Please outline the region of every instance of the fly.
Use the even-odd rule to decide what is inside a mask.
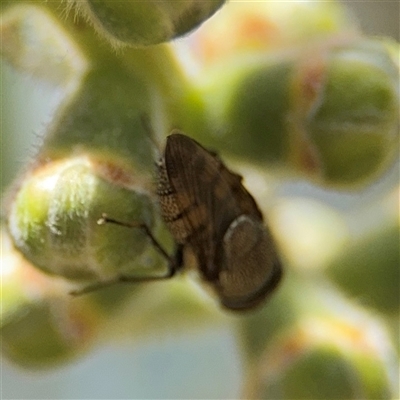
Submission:
[[[118,276],[115,281],[98,284],[73,292],[77,294],[85,293],[117,282],[138,282],[171,278],[183,268],[183,251],[188,248],[193,252],[197,261],[197,267],[203,280],[211,286],[224,307],[239,311],[253,308],[261,304],[276,288],[282,276],[282,266],[272,236],[254,199],[242,184],[242,177],[228,169],[217,154],[206,149],[196,141],[181,133],[173,133],[167,137],[164,154],[157,165],[158,171],[157,193],[162,217],[177,244],[177,252],[171,257],[162,247],[145,224],[118,222],[104,215],[98,223],[110,223],[142,229],[151,240],[153,244],[168,261],[168,270],[165,275],[144,277]]]

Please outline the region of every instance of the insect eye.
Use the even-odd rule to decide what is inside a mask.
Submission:
[[[281,268],[272,240],[271,236],[267,228],[263,226],[261,222],[253,220],[251,217],[244,215],[233,221],[224,236],[223,245],[223,251],[224,257],[222,269],[219,276],[219,292],[223,304],[227,307],[233,309],[243,309],[252,307],[263,300],[276,286],[280,279],[281,273]]]
[[[224,246],[228,251],[229,254],[233,256],[234,251],[238,257],[246,257],[257,245],[264,229],[263,225],[259,221],[255,221],[251,218],[245,215],[242,215],[234,220],[229,227],[224,236]]]

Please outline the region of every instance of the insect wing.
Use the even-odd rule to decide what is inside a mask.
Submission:
[[[213,201],[210,187],[204,179],[206,177],[215,174],[216,166],[212,156],[208,154],[196,142],[182,134],[176,133],[168,136],[165,151],[165,165],[172,191],[180,213],[178,217],[182,219],[182,223],[187,227],[187,237],[186,241],[190,244],[198,259],[200,268],[205,268],[212,261],[215,250],[214,231],[210,217],[210,205]]]
[[[232,221],[244,213],[252,215],[257,219],[261,220],[262,216],[254,200],[241,183],[241,176],[233,173],[227,169],[218,156],[210,152],[192,139],[182,134],[174,133],[168,137],[165,152],[165,164],[171,186],[175,194],[176,201],[181,211],[181,216],[189,227],[190,233],[187,241],[192,247],[198,258],[200,267],[209,281],[218,278],[219,268],[216,250],[222,242],[225,233]]]
[[[222,161],[218,158],[220,165],[220,169],[221,179],[225,181],[228,185],[232,194],[232,196],[236,201],[240,211],[240,215],[244,214],[252,216],[254,219],[262,221],[263,217],[261,212],[258,207],[254,199],[242,184],[242,176],[231,171],[224,165]]]

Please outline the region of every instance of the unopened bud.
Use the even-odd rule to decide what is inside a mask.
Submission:
[[[331,40],[294,51],[263,57],[249,58],[249,62],[232,66],[232,59],[222,75],[221,65],[214,72],[218,83],[208,87],[205,94],[209,101],[210,112],[215,118],[215,129],[204,141],[260,165],[272,165],[291,174],[302,175],[324,186],[359,186],[370,182],[391,165],[398,154],[399,124],[399,69],[385,43],[361,39],[345,42],[340,39]]]
[[[49,273],[60,275],[73,280],[91,280],[106,279],[122,273],[128,273],[138,268],[146,269],[142,259],[138,266],[139,257],[148,249],[149,239],[142,230],[110,224],[99,225],[98,220],[105,214],[121,222],[137,222],[147,224],[149,228],[153,227],[154,217],[154,205],[144,190],[124,187],[110,180],[111,176],[101,175],[101,167],[95,161],[83,157],[51,163],[38,169],[24,180],[11,205],[9,217],[9,229],[16,247],[36,266]],[[148,268],[153,268],[154,261],[148,260]]]
[[[219,9],[225,0],[197,1],[173,1],[169,0],[155,1],[125,1],[121,2],[109,0],[86,0],[76,2],[78,7],[92,23],[99,33],[116,45],[126,44],[138,47],[164,42],[188,32],[203,22]]]

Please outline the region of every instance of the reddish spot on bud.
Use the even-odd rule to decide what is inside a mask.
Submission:
[[[132,186],[135,182],[132,171],[119,165],[114,162],[110,161],[102,161],[93,163],[94,166],[99,174],[105,178],[106,180],[111,182],[116,185],[124,187],[128,187]]]
[[[290,128],[293,135],[292,140],[292,160],[296,166],[308,174],[314,175],[320,175],[322,168],[320,156],[318,150],[309,136],[308,126],[310,118],[310,114],[318,106],[323,94],[323,86],[325,82],[326,70],[326,60],[324,56],[307,53],[302,56],[297,67],[294,71],[292,81],[292,115]]]
[[[301,78],[300,82],[301,88],[301,96],[305,105],[306,105],[308,109],[311,108],[314,102],[318,97],[321,93],[321,89],[324,82],[325,76],[326,65],[324,61],[320,59],[313,58],[311,63],[307,63],[301,73]]]
[[[227,15],[218,25],[207,31],[203,31],[198,35],[197,42],[198,49],[197,50],[203,59],[208,62],[224,59],[231,55],[235,55],[239,51],[247,51],[257,49],[265,50],[271,47],[275,47],[279,46],[283,35],[278,26],[264,15],[257,14],[253,11],[241,11],[235,10],[232,15]],[[219,38],[222,40],[215,40]]]
[[[62,323],[62,329],[60,330],[67,341],[71,343],[78,343],[81,345],[90,341],[90,339],[94,336],[97,319],[93,310],[87,309],[85,311],[85,307],[75,307],[70,305],[67,311],[66,319]]]
[[[250,15],[243,19],[237,27],[237,37],[242,39],[251,44],[261,45],[265,45],[266,42],[269,43],[273,42],[273,38],[278,37],[278,29],[276,25],[271,21],[265,18],[265,16],[254,15]]]
[[[286,362],[296,357],[303,351],[305,347],[307,342],[306,337],[303,332],[298,332],[298,334],[294,337],[293,337],[286,341],[282,349],[282,361]]]
[[[303,171],[305,171],[311,174],[320,173],[322,167],[321,164],[317,149],[312,145],[310,141],[304,141],[303,147],[302,145],[300,150],[298,158],[298,162],[301,166]]]

